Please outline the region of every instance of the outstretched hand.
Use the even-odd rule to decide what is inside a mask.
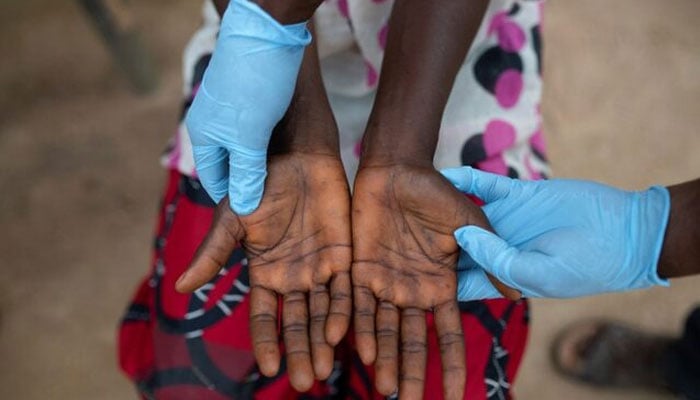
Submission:
[[[442,356],[444,393],[447,400],[463,398],[466,372],[462,326],[457,301],[457,282],[456,267],[460,250],[452,234],[457,227],[469,224],[489,228],[489,224],[480,209],[452,187],[447,180],[431,167],[401,166],[362,167],[356,178],[352,204],[353,258],[352,273],[355,310],[355,327],[358,353],[365,364],[375,363],[377,390],[384,395],[390,395],[398,389],[402,398],[421,398],[423,394],[427,355],[426,312],[433,312]],[[517,293],[508,292],[511,296],[518,297]]]
[[[278,372],[280,361],[278,333],[278,296],[282,297],[282,329],[291,384],[296,390],[305,391],[312,386],[314,378],[325,379],[330,375],[333,363],[333,347],[342,339],[348,328],[351,310],[350,275],[351,252],[350,197],[345,175],[339,156],[292,152],[271,157],[268,165],[269,175],[260,207],[249,216],[238,216],[231,211],[227,201],[220,203],[208,235],[200,247],[189,269],[177,283],[177,290],[184,292],[193,291],[214,277],[236,247],[241,243],[247,255],[251,286],[250,330],[256,359],[263,374],[272,377]]]

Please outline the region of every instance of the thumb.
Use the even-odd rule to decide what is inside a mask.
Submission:
[[[456,230],[454,235],[460,247],[469,254],[474,261],[481,266],[484,270],[492,275],[500,281],[513,289],[522,290],[513,280],[510,273],[511,269],[520,256],[520,252],[496,235],[476,226],[469,225]]]
[[[218,203],[226,196],[227,190],[228,167],[226,159],[228,155],[226,150],[217,146],[193,146],[193,154],[198,178],[208,195],[213,199],[215,203]]]
[[[263,195],[265,180],[267,173],[266,163],[267,161],[266,152],[245,152],[234,150],[229,153],[229,194],[231,207],[236,214],[243,216],[253,213],[259,206]]]
[[[223,267],[226,267],[231,254],[237,247],[244,236],[245,232],[237,216],[229,210],[225,200],[218,207],[208,233],[197,250],[188,268],[180,277],[176,283],[176,290],[181,293],[191,293],[213,279]]]
[[[476,196],[488,203],[498,200],[508,195],[517,181],[506,177],[477,170],[468,166],[466,167],[444,169],[440,171],[442,175],[452,183],[456,188],[465,193]]]
[[[458,290],[457,294],[459,302],[469,301],[489,299],[502,298],[502,296],[496,288],[490,282],[484,270],[478,267],[462,271],[458,271]]]

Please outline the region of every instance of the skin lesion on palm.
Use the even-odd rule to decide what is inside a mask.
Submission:
[[[451,399],[460,397],[464,384],[464,347],[459,312],[456,302],[457,277],[455,272],[459,249],[451,233],[460,225],[468,222],[466,199],[454,191],[434,169],[426,167],[388,166],[361,169],[356,179],[353,200],[353,262],[352,273],[355,298],[355,323],[357,344],[361,359],[367,364],[374,363],[376,370],[376,386],[381,394],[388,395],[398,389],[401,397],[418,398],[423,394],[427,354],[426,313],[433,311],[442,354],[445,397]],[[448,218],[456,214],[461,214],[461,220]]]
[[[361,168],[356,180],[353,201],[353,262],[352,273],[355,298],[355,324],[358,351],[363,362],[376,365],[376,387],[381,394],[388,395],[398,389],[401,397],[420,398],[423,394],[427,354],[426,339],[426,313],[433,313],[441,355],[444,397],[448,399],[462,398],[465,382],[464,340],[459,309],[456,299],[457,282],[456,269],[460,250],[452,233],[460,226],[475,225],[490,229],[489,223],[481,210],[453,188],[449,182],[430,166],[387,165]]]
[[[400,368],[402,376],[421,377],[425,371],[425,352],[416,351],[424,347],[425,311],[434,311],[437,331],[443,353],[443,367],[446,391],[451,386],[458,395],[463,386],[464,368],[462,333],[456,301],[456,275],[454,269],[459,253],[451,231],[470,220],[466,213],[450,209],[463,207],[467,200],[458,193],[444,192],[453,188],[434,170],[399,170],[394,181],[387,180],[385,174],[398,171],[373,171],[372,175],[359,174],[353,206],[353,228],[350,219],[350,196],[341,162],[337,156],[292,153],[270,158],[266,191],[259,209],[251,215],[240,217],[232,213],[226,201],[220,204],[213,225],[190,270],[196,278],[181,287],[191,291],[214,276],[237,245],[242,243],[248,255],[251,284],[250,326],[256,358],[264,375],[274,376],[280,365],[279,329],[281,325],[291,385],[301,392],[309,389],[315,379],[326,379],[332,371],[333,348],[347,332],[351,311],[351,274],[356,295],[355,319],[365,321],[355,326],[363,362],[370,363],[377,359],[377,381],[384,393],[394,391]],[[402,391],[418,381],[401,379]],[[402,331],[411,332],[414,343],[409,343]],[[281,322],[277,311],[282,297]],[[417,350],[400,353],[402,347]],[[405,362],[400,364],[396,360],[400,355]],[[416,383],[415,393],[423,393]]]
[[[293,152],[271,157],[268,166],[268,176],[261,206],[249,216],[238,216],[231,211],[227,200],[220,204],[208,235],[194,259],[185,284],[177,283],[180,290],[191,291],[205,283],[215,275],[238,244],[242,245],[247,255],[251,283],[250,326],[256,358],[264,375],[273,376],[278,372],[280,364],[279,327],[281,327],[291,384],[299,391],[308,390],[315,379],[326,379],[331,372],[333,364],[333,347],[344,335],[348,328],[351,310],[351,286],[349,274],[351,259],[350,194],[339,157],[331,155],[311,155]],[[278,321],[279,298],[282,298],[281,321]]]
[[[321,282],[313,276],[319,272],[325,282],[335,268],[329,267],[336,260],[339,265],[350,264],[351,245],[348,220],[343,221],[342,216],[348,213],[349,195],[342,170],[332,172],[318,166],[329,166],[311,157],[289,156],[275,156],[270,161],[270,173],[264,198],[259,210],[250,216],[241,218],[247,234],[242,243],[248,255],[251,274],[257,269],[266,275],[277,275],[274,271],[282,274],[285,282],[302,281],[309,285]],[[336,190],[337,199],[330,204],[321,204],[318,198],[320,190]],[[309,276],[306,270],[310,270],[315,273]],[[328,160],[332,165],[340,161]]]
[[[458,221],[453,221],[454,226],[437,226],[444,210],[444,204],[418,204],[412,197],[425,195],[426,191],[441,190],[432,180],[406,178],[399,175],[431,173],[420,170],[393,171],[389,169],[374,168],[364,172],[370,175],[358,176],[354,201],[354,223],[357,230],[356,240],[361,245],[356,249],[352,275],[357,278],[355,284],[368,287],[382,300],[390,301],[400,307],[419,307],[428,311],[437,303],[450,300],[456,292],[456,277],[455,268],[458,256],[458,247],[451,233],[457,227]],[[406,188],[407,184],[424,181],[427,185]]]

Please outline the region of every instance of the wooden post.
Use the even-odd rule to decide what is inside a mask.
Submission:
[[[143,43],[136,26],[135,21],[126,4],[123,0],[78,0],[82,8],[86,10],[96,28],[105,41],[115,61],[126,75],[135,90],[140,94],[148,94],[158,87],[158,75],[150,55]]]

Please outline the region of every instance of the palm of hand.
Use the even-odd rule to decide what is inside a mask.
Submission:
[[[280,357],[277,329],[278,295],[283,297],[282,328],[291,383],[297,390],[304,391],[312,387],[314,376],[324,380],[331,372],[333,361],[333,345],[337,344],[347,331],[351,310],[350,281],[349,271],[351,259],[350,208],[349,189],[339,157],[314,154],[293,153],[271,157],[268,164],[269,175],[260,207],[250,215],[241,217],[231,212],[227,200],[220,204],[208,235],[199,250],[186,277],[187,284],[177,286],[184,291],[191,290],[204,284],[215,275],[238,243],[242,244],[247,255],[251,286],[250,330],[256,358],[263,374],[273,377],[279,369]]]
[[[291,382],[300,390],[308,389],[314,381],[309,355],[313,357],[313,367],[317,378],[324,379],[330,374],[333,361],[332,345],[337,344],[347,331],[351,309],[349,266],[351,261],[350,201],[346,178],[340,160],[335,157],[296,154],[291,156],[277,156],[270,161],[266,193],[259,210],[249,216],[240,218],[246,232],[243,244],[248,257],[251,283],[251,330],[257,357],[262,369],[264,365],[276,365],[278,359],[276,310],[277,300],[275,293],[283,296],[283,331]]]
[[[243,245],[248,257],[251,283],[282,294],[308,292],[328,283],[333,275],[339,273],[348,273],[351,254],[349,208],[350,201],[345,175],[339,160],[335,158],[303,155],[275,156],[270,162],[265,195],[258,210],[250,216],[238,217],[245,231]]]
[[[452,233],[458,221],[471,218],[465,210],[466,201],[464,197],[452,189],[436,174],[429,170],[416,169],[412,170],[378,169],[364,169],[357,177],[353,199],[353,227],[355,228],[353,278],[355,286],[368,287],[379,300],[391,302],[399,307],[412,307],[429,310],[453,300],[456,289],[456,278],[455,267],[459,253],[459,248]]]
[[[389,394],[398,388],[402,396],[420,398],[422,394],[427,350],[425,311],[433,311],[442,354],[445,398],[461,398],[465,380],[464,347],[460,316],[456,300],[457,279],[455,269],[459,254],[459,248],[453,236],[454,230],[461,225],[471,224],[488,227],[488,223],[479,208],[469,202],[432,168],[396,166],[364,168],[357,175],[353,200],[353,262],[352,273],[355,303],[355,325],[358,349],[364,362],[368,364],[376,360],[378,390],[383,394]],[[401,340],[401,387],[397,386],[399,336]]]

